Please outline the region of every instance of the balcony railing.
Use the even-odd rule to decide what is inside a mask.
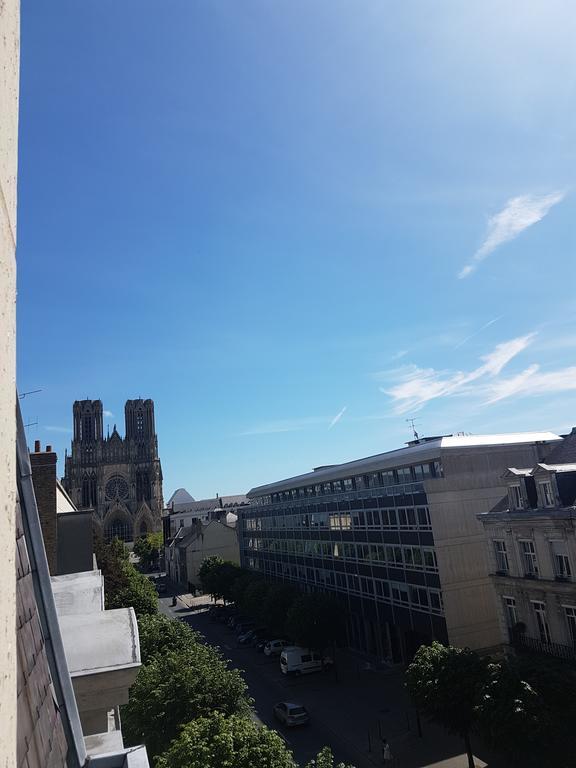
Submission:
[[[527,650],[566,660],[576,661],[576,647],[553,642],[544,642],[539,639],[531,637],[525,634],[519,634],[513,633],[511,639],[512,644],[519,650]]]

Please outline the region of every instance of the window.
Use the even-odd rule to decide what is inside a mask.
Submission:
[[[518,622],[516,610],[516,600],[512,597],[504,596],[502,597],[507,626],[512,629]]]
[[[437,571],[438,567],[437,561],[436,554],[435,550],[431,549],[424,549],[423,551],[424,561],[425,568]]]
[[[420,528],[431,528],[431,523],[429,511],[427,507],[418,507],[417,510],[418,520],[418,524]]]
[[[435,611],[442,612],[443,610],[443,601],[441,593],[437,591],[430,590],[429,595],[430,599],[430,603],[431,609]]]
[[[404,584],[395,583],[391,583],[392,600],[403,603],[409,603],[409,594],[407,586]]]
[[[572,575],[570,560],[569,560],[566,541],[561,540],[550,541],[554,565],[554,572],[557,579],[569,579]]]
[[[563,606],[569,631],[569,635],[573,646],[576,647],[576,606]]]
[[[534,577],[538,575],[538,566],[534,542],[530,540],[519,541],[524,568],[524,576]]]
[[[532,604],[535,616],[539,634],[541,642],[547,644],[551,643],[551,638],[550,631],[546,615],[546,608],[544,603],[542,602],[533,601]]]
[[[550,481],[546,481],[539,484],[540,489],[541,493],[541,498],[542,502],[545,507],[553,507],[555,504],[554,496],[552,488],[552,485]]]
[[[501,540],[493,541],[496,559],[496,567],[498,572],[504,574],[508,574],[509,570],[509,566],[507,553],[505,541]]]
[[[383,486],[388,486],[395,485],[396,481],[393,470],[389,470],[381,472],[382,482]]]
[[[509,487],[509,499],[510,505],[512,509],[522,509],[523,507],[522,497],[521,490],[519,485],[514,485]]]

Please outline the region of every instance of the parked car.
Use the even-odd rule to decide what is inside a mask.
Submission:
[[[321,655],[314,651],[296,646],[288,646],[282,651],[280,657],[280,665],[282,673],[287,675],[292,674],[299,675],[322,671],[323,667]]]
[[[266,628],[258,628],[254,630],[249,642],[254,648],[261,642],[263,642],[267,633]]]
[[[245,622],[236,623],[234,629],[237,636],[243,635],[244,634],[251,630],[255,627],[255,621],[243,621]]]
[[[273,640],[269,640],[265,643],[263,651],[265,655],[269,656],[273,656],[280,655],[283,649],[289,645],[288,641],[281,639],[277,639]]]
[[[237,624],[244,621],[249,621],[249,617],[237,614],[233,614],[228,620],[227,624],[230,628],[235,629]]]
[[[266,631],[262,628],[251,628],[237,638],[240,644],[251,644],[252,640],[264,631]]]
[[[273,713],[276,719],[285,725],[290,727],[307,724],[310,720],[309,714],[304,706],[299,704],[287,702],[280,702],[274,706]]]

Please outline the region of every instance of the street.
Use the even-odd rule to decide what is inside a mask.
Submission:
[[[252,648],[237,644],[235,633],[220,623],[209,621],[207,611],[188,611],[180,601],[175,609],[170,605],[171,598],[160,598],[160,605],[162,613],[186,622],[205,637],[208,643],[220,647],[223,654],[233,666],[242,670],[255,704],[255,715],[259,721],[278,731],[293,752],[295,759],[302,765],[314,757],[323,746],[330,746],[337,762],[351,763],[358,768],[368,768],[378,764],[360,751],[338,724],[331,722],[330,712],[334,707],[336,699],[341,701],[343,719],[354,716],[353,711],[355,704],[337,682],[333,673],[328,672],[305,675],[297,678],[284,676],[280,670],[279,657],[268,657]],[[273,706],[280,701],[288,701],[302,704],[309,710],[311,721],[309,725],[292,729],[278,724],[272,713]]]
[[[234,632],[221,623],[209,621],[206,609],[210,603],[207,597],[193,598],[189,595],[180,597],[175,608],[171,606],[172,597],[160,597],[160,611],[166,615],[186,622],[205,637],[207,642],[220,648],[224,657],[242,671],[254,702],[255,718],[278,731],[293,752],[295,758],[301,766],[314,757],[325,746],[330,746],[336,760],[351,764],[357,768],[372,768],[382,765],[381,748],[383,737],[389,741],[395,758],[395,768],[464,768],[467,764],[461,740],[429,722],[423,722],[420,738],[414,710],[410,706],[400,672],[375,670],[349,651],[339,650],[336,657],[336,670],[297,677],[286,677],[280,672],[279,657],[269,658],[252,648],[238,645]],[[306,726],[292,729],[279,725],[272,715],[272,707],[281,700],[304,705],[310,713],[311,723]],[[484,759],[476,758],[478,768],[505,768],[500,762],[483,747],[481,753]]]

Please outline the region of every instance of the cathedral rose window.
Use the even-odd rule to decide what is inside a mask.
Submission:
[[[128,498],[129,490],[128,484],[124,478],[118,475],[111,477],[105,487],[106,496],[110,499],[118,498],[123,499]]]

